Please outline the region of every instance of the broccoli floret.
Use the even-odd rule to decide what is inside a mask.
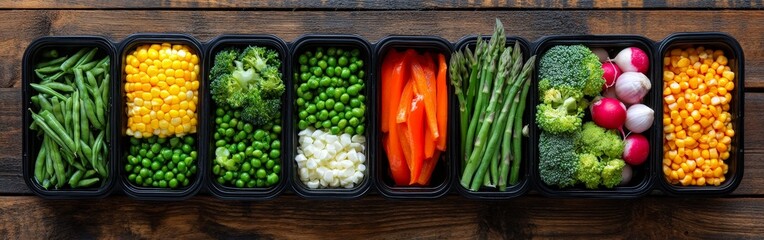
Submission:
[[[232,48],[227,48],[217,53],[215,57],[214,66],[210,70],[209,79],[218,79],[221,75],[230,73],[235,70],[234,60],[235,61],[239,55],[237,50]]]
[[[277,51],[263,47],[249,46],[243,50],[240,56],[239,55],[239,60],[244,63],[244,67],[248,69],[253,68],[259,72],[263,70],[269,66],[274,67],[278,69],[281,63]]]
[[[576,174],[577,180],[583,183],[587,187],[585,188],[594,189],[599,186],[601,179],[601,174],[603,167],[598,159],[595,155],[586,153],[578,155],[579,162]]]
[[[587,96],[594,96],[599,95],[604,84],[603,73],[599,59],[590,49],[582,45],[559,45],[551,48],[544,53],[539,63],[539,88],[542,92],[550,88],[557,88],[566,87],[582,93]]]
[[[583,126],[576,139],[576,148],[578,153],[589,153],[599,157],[610,159],[617,158],[621,158],[624,150],[624,143],[618,133],[613,130],[608,130],[598,126],[592,122],[586,122]]]
[[[568,97],[561,101],[556,98],[556,90],[552,89],[547,90],[548,96],[545,92],[544,102],[550,102],[537,105],[536,122],[542,130],[554,133],[559,133],[572,132],[578,130],[581,126],[585,108],[581,108],[576,99],[572,97]]]
[[[243,119],[245,120],[261,126],[266,124],[270,122],[275,118],[280,117],[281,105],[280,99],[263,99],[259,93],[257,94],[252,94],[245,105],[241,113]]]
[[[268,67],[262,71],[260,75],[262,78],[260,81],[261,92],[265,98],[279,98],[284,93],[285,89],[285,85],[284,85],[281,77],[281,73],[278,68],[274,67]]]
[[[247,98],[252,94],[252,90],[256,88],[255,81],[254,70],[252,69],[245,70],[242,63],[238,61],[234,61],[234,70],[230,73],[226,73],[219,76],[218,78],[214,79],[210,86],[210,90],[213,100],[219,104],[227,104],[233,107],[239,107],[243,105]]]
[[[602,185],[608,188],[612,188],[620,184],[622,177],[622,171],[625,165],[624,161],[620,159],[612,159],[603,163],[603,168],[601,173],[602,181]]]
[[[541,180],[546,184],[561,187],[573,186],[576,182],[576,172],[579,162],[578,158],[574,152],[574,138],[573,134],[558,134],[542,131],[539,140],[539,168]]]

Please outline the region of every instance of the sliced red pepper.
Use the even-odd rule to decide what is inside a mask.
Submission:
[[[436,91],[437,111],[436,110],[438,128],[440,137],[437,140],[437,148],[442,151],[445,151],[446,147],[447,133],[448,109],[449,102],[448,101],[448,87],[446,80],[448,70],[448,66],[446,62],[445,56],[442,54],[438,54],[438,71],[436,87]]]
[[[438,139],[439,134],[436,117],[436,106],[435,93],[436,87],[434,69],[427,66],[432,65],[432,59],[425,56],[417,57],[417,61],[412,61],[411,66],[413,78],[417,88],[423,96],[424,106],[426,113],[427,126],[430,130],[433,139]]]
[[[403,55],[393,48],[387,52],[381,67],[381,87],[382,85],[381,93],[381,110],[380,114],[381,118],[381,124],[380,128],[382,132],[389,132],[389,120],[391,113],[390,108],[393,108],[397,106],[398,99],[402,90],[401,84],[397,89],[393,87],[396,76],[393,74],[395,66],[401,61]]]
[[[422,168],[421,173],[417,181],[418,184],[421,185],[426,186],[430,184],[430,180],[432,176],[432,174],[439,161],[440,156],[442,152],[440,151],[435,151],[433,157],[424,160]]]
[[[424,122],[425,110],[422,91],[418,90],[416,85],[414,88],[414,96],[411,102],[411,107],[407,122],[410,138],[407,140],[411,146],[412,151],[410,164],[409,167],[411,173],[410,184],[415,184],[421,173],[422,164],[424,160],[424,137],[426,124]]]

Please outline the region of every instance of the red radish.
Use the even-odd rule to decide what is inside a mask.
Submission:
[[[609,60],[610,59],[608,54],[606,50],[602,48],[594,48],[590,50],[597,56],[598,56],[600,62],[604,62],[603,63]]]
[[[621,129],[625,121],[626,117],[626,109],[625,105],[616,99],[612,98],[602,97],[604,98],[598,98],[594,101],[590,107],[590,109],[593,121],[599,126],[608,129]]]
[[[619,67],[623,72],[637,72],[646,73],[649,66],[649,61],[648,57],[645,52],[641,49],[636,47],[629,47],[620,51],[615,58],[614,61]]]
[[[631,133],[624,141],[625,144],[624,149],[623,158],[626,163],[633,166],[639,166],[645,162],[649,154],[649,143],[646,137],[640,134],[636,133]]]
[[[605,79],[605,83],[603,86],[603,90],[605,90],[615,85],[616,80],[617,80],[621,73],[621,71],[618,66],[611,61],[607,61],[602,64],[602,68],[604,72],[603,75],[604,81]]]

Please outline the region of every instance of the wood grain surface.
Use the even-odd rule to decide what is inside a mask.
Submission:
[[[158,238],[370,239],[561,238],[640,239],[759,238],[764,235],[764,188],[764,128],[760,123],[764,116],[764,33],[764,14],[761,0],[727,1],[618,1],[614,0],[544,1],[523,0],[471,1],[430,0],[426,1],[301,1],[297,0],[235,1],[231,0],[135,1],[5,1],[0,2],[0,44],[5,47],[0,53],[0,237],[9,239]],[[546,35],[565,34],[639,34],[658,41],[675,32],[721,31],[729,33],[739,41],[745,53],[745,175],[740,186],[732,195],[721,198],[670,198],[656,192],[645,198],[633,200],[551,199],[533,193],[510,201],[492,202],[471,201],[454,194],[438,200],[416,201],[391,201],[374,194],[353,201],[308,201],[287,193],[271,201],[261,202],[221,201],[203,194],[184,202],[148,202],[133,200],[119,194],[98,200],[72,201],[47,201],[31,195],[21,178],[21,61],[24,50],[32,40],[41,36],[82,35],[102,35],[118,41],[136,32],[164,32],[187,33],[204,42],[225,33],[268,33],[291,41],[306,33],[336,33],[357,34],[373,42],[392,34],[415,35],[437,35],[454,42],[468,34],[491,33],[494,18],[502,18],[508,34],[520,36],[532,41]]]
[[[550,0],[543,1],[533,0],[428,0],[420,1],[398,0],[337,0],[325,1],[281,0],[185,0],[174,1],[164,0],[159,1],[154,0],[112,1],[88,0],[81,1],[71,0],[60,0],[48,1],[38,0],[18,1],[6,0],[0,2],[0,8],[15,9],[113,9],[117,8],[144,9],[158,8],[171,9],[190,9],[194,8],[217,9],[241,9],[326,10],[430,10],[475,9],[487,10],[496,9],[642,9],[664,9],[669,8],[698,9],[720,8],[729,9],[762,9],[764,5],[761,0],[733,0],[717,1],[695,0],[688,1],[676,0]]]

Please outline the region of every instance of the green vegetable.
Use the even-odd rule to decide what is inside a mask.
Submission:
[[[106,56],[96,61],[91,60],[102,53],[98,48],[72,49],[72,57],[58,57],[65,52],[70,53],[70,49],[53,49],[41,54],[35,70],[38,82],[29,85],[41,94],[31,97],[35,105],[29,109],[33,120],[30,129],[37,131],[42,137],[39,152],[35,161],[35,179],[43,188],[59,190],[66,188],[95,187],[109,174],[106,170],[108,155],[108,126],[103,126],[109,122],[107,105],[108,93],[96,86],[89,87],[97,79],[108,79],[109,56]],[[86,75],[89,85],[84,84]],[[97,72],[87,70],[99,68]],[[91,133],[95,133],[100,137],[96,138]],[[101,174],[96,176],[96,170]]]
[[[603,162],[602,175],[601,173],[602,181],[602,185],[608,188],[616,187],[621,182],[622,178],[622,171],[625,165],[624,161],[620,159],[612,159],[604,163]]]
[[[166,139],[153,136],[148,138],[130,138],[130,148],[125,159],[124,171],[128,176],[128,181],[137,186],[153,188],[168,188],[175,189],[189,186],[193,178],[196,174],[197,168],[196,164],[197,158],[197,153],[192,146],[196,144],[193,136],[177,137]]]
[[[478,38],[474,53],[469,48],[453,53],[449,73],[459,102],[460,136],[464,157],[460,185],[472,191],[480,191],[482,187],[496,188],[500,191],[506,191],[507,184],[516,184],[519,173],[522,138],[513,132],[521,130],[526,98],[530,84],[529,80],[535,64],[535,56],[524,61],[522,51],[517,41],[513,46],[505,47],[506,39],[502,23],[497,19],[493,35],[488,41]],[[516,176],[511,178],[510,172]]]
[[[558,134],[542,131],[539,137],[539,172],[541,180],[548,185],[563,187],[573,186],[576,182],[576,171],[578,168],[579,161],[578,157],[575,153],[575,146],[574,148],[575,137],[571,134],[562,133]]]
[[[579,160],[578,167],[576,171],[576,179],[585,185],[588,189],[596,189],[599,185],[601,181],[601,175],[603,167],[600,163],[599,159],[595,155],[587,153],[577,155]]]
[[[575,144],[577,153],[590,153],[597,157],[610,158],[621,158],[624,151],[624,143],[619,133],[614,130],[608,130],[598,126],[592,122],[587,122],[582,128],[580,132],[577,136]]]
[[[536,121],[540,128],[545,131],[549,131],[554,133],[573,132],[581,126],[584,113],[588,103],[583,96],[598,96],[604,83],[603,72],[599,59],[588,47],[581,45],[559,45],[551,48],[544,53],[539,62],[539,84],[538,90],[541,103],[537,106]]]

